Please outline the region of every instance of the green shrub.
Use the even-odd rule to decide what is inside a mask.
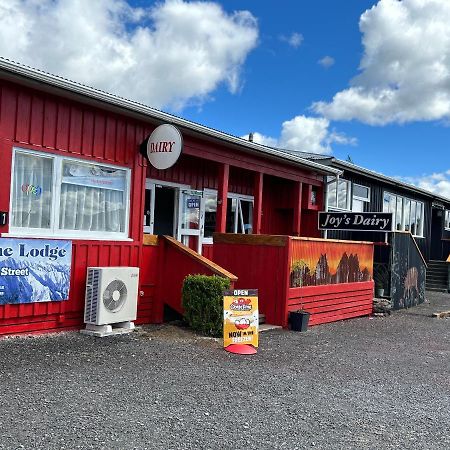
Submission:
[[[230,288],[230,280],[222,277],[201,275],[189,275],[184,280],[182,292],[182,298],[184,310],[184,317],[189,326],[194,330],[204,335],[217,337],[222,335],[223,331],[223,291]]]

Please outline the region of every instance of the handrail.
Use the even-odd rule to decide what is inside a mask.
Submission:
[[[352,241],[340,239],[330,239],[311,237],[295,236],[291,236],[289,237],[293,240],[302,241],[307,241],[328,242],[346,243],[365,244],[374,244],[374,242],[370,241],[362,241],[350,240]]]
[[[213,233],[213,240],[214,244],[218,243],[233,244],[263,245],[270,246],[277,246],[282,247],[286,246],[288,242],[289,236],[285,235],[276,235],[254,234],[226,233]]]
[[[397,230],[392,232],[395,234],[395,233],[400,234],[408,234],[414,243],[415,246],[426,268],[428,268],[428,265],[419,247],[418,246],[416,241],[414,237],[410,231],[399,231]]]
[[[181,252],[190,257],[213,272],[215,274],[229,279],[233,282],[237,282],[238,277],[224,269],[220,266],[211,261],[178,241],[174,238],[166,235],[161,237],[170,245],[174,247]]]

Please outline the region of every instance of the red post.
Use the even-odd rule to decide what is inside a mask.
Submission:
[[[296,181],[294,188],[294,207],[293,230],[293,236],[300,236],[301,230],[301,219],[302,197],[302,184],[300,181]]]
[[[217,205],[216,228],[216,232],[222,233],[226,233],[226,226],[227,204],[227,198],[229,178],[229,164],[223,164],[219,165],[219,176]]]
[[[263,184],[263,173],[258,172],[255,173],[254,196],[253,222],[253,234],[261,234],[262,216],[262,206]]]

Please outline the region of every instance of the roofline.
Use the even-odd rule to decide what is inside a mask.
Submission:
[[[343,168],[347,168],[364,175],[368,175],[372,177],[390,184],[419,193],[432,198],[448,203],[450,202],[450,199],[436,194],[426,190],[418,187],[384,175],[365,168],[361,167],[349,162],[341,160],[335,158],[333,164],[334,164]]]
[[[147,106],[138,102],[133,101],[55,75],[0,57],[0,70],[8,72],[17,77],[21,77],[29,79],[71,92],[89,98],[121,108],[126,109],[145,116],[185,128],[194,132],[202,134],[225,142],[231,144],[241,146],[248,150],[272,157],[296,165],[300,165],[304,167],[312,169],[323,174],[339,175],[343,172],[338,169],[330,167],[275,149],[240,138],[172,115]]]

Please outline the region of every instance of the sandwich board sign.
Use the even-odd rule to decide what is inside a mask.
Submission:
[[[249,354],[254,354],[258,345],[259,311],[258,310],[258,291],[254,289],[237,289],[224,292],[224,349],[232,353]]]

